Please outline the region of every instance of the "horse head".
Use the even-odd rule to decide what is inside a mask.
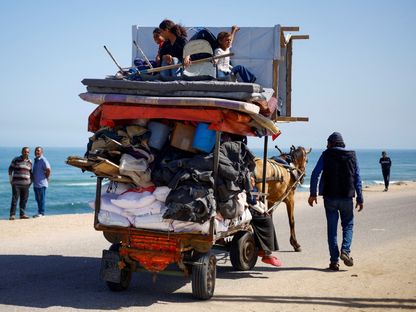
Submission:
[[[296,148],[293,144],[290,149],[290,155],[292,162],[301,174],[303,174],[300,183],[303,184],[306,170],[306,168],[308,161],[308,155],[311,151],[312,149],[307,150],[303,147],[299,146]]]

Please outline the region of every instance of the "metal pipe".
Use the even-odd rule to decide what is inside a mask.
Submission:
[[[213,167],[214,187],[214,195],[216,203],[217,208],[218,210],[218,202],[217,181],[218,177],[219,159],[219,151],[221,135],[221,131],[216,131],[216,139],[213,156]],[[214,227],[215,221],[213,216],[211,219],[209,232],[211,237],[214,237]]]
[[[94,227],[95,229],[98,224],[98,215],[100,211],[101,205],[101,198],[102,182],[103,178],[101,177],[97,177],[96,189],[95,204],[94,223]]]
[[[262,193],[265,193],[266,185],[266,177],[267,161],[267,157],[268,141],[268,137],[267,134],[264,138],[264,139],[263,164],[262,183]],[[266,205],[266,196],[261,196],[263,197],[263,201]]]

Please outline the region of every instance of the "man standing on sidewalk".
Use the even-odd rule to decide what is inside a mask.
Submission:
[[[359,172],[359,167],[355,152],[346,149],[341,133],[335,132],[328,137],[327,148],[320,157],[311,175],[309,205],[313,207],[313,203],[317,203],[317,186],[319,177],[322,171],[322,175],[319,185],[319,195],[323,195],[325,209],[327,221],[327,236],[330,255],[330,264],[329,269],[335,271],[339,271],[339,264],[338,259],[341,258],[346,266],[353,266],[353,259],[350,255],[353,232],[353,218],[354,220],[353,198],[357,193],[356,206],[360,212],[363,208],[362,184]],[[337,239],[338,218],[341,217],[342,234],[343,232],[341,251],[339,249]]]
[[[8,170],[9,178],[10,183],[12,187],[12,198],[10,212],[10,216],[9,220],[15,220],[17,202],[19,199],[20,215],[20,219],[28,219],[29,217],[25,214],[26,204],[28,199],[29,193],[29,189],[32,182],[32,176],[31,172],[32,168],[32,163],[29,157],[30,151],[28,147],[23,147],[21,156],[15,157],[12,161],[10,165]]]
[[[33,177],[35,198],[37,203],[38,209],[38,214],[33,217],[35,218],[44,216],[45,212],[45,204],[46,190],[48,186],[49,179],[51,172],[51,168],[49,163],[47,159],[43,155],[43,151],[42,147],[35,147],[35,158],[33,168]]]

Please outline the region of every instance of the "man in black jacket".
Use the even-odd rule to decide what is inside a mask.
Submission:
[[[391,165],[392,163],[390,158],[388,157],[386,152],[384,150],[382,153],[382,157],[380,158],[379,163],[381,164],[382,172],[384,180],[385,187],[384,192],[388,191],[390,177],[390,173]]]
[[[330,263],[329,270],[339,271],[339,266],[338,259],[341,258],[347,266],[353,266],[353,260],[350,255],[353,231],[353,198],[357,193],[356,206],[360,212],[363,208],[362,185],[359,170],[358,162],[354,151],[346,150],[344,142],[340,133],[334,132],[328,138],[327,148],[320,157],[311,175],[310,192],[310,196],[308,202],[310,206],[317,202],[317,187],[320,174],[322,174],[319,184],[319,195],[323,195],[327,221],[327,229],[328,243],[330,254]],[[339,250],[337,240],[337,229],[339,216],[341,219],[341,223],[343,235],[342,241],[341,252]]]

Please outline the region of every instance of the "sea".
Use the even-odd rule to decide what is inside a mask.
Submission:
[[[79,169],[65,164],[66,157],[74,155],[84,156],[86,148],[72,148],[44,147],[44,155],[51,165],[52,171],[49,188],[46,193],[46,215],[53,215],[93,212],[87,203],[95,198],[96,177],[90,172],[83,172]],[[386,151],[392,160],[391,183],[402,181],[416,181],[416,150],[407,150],[395,149]],[[8,168],[12,159],[20,155],[21,147],[0,147],[0,219],[8,219],[11,199],[11,187],[8,180]],[[360,170],[364,186],[384,183],[383,182],[379,161],[382,149],[356,149]],[[309,191],[310,174],[323,150],[313,149],[309,157],[305,181],[296,191]],[[26,211],[29,216],[36,215],[37,209],[33,189],[30,190]],[[249,148],[258,158],[263,156],[263,148]],[[273,148],[268,150],[268,157],[279,154]],[[34,147],[31,147],[31,159],[33,160]]]

